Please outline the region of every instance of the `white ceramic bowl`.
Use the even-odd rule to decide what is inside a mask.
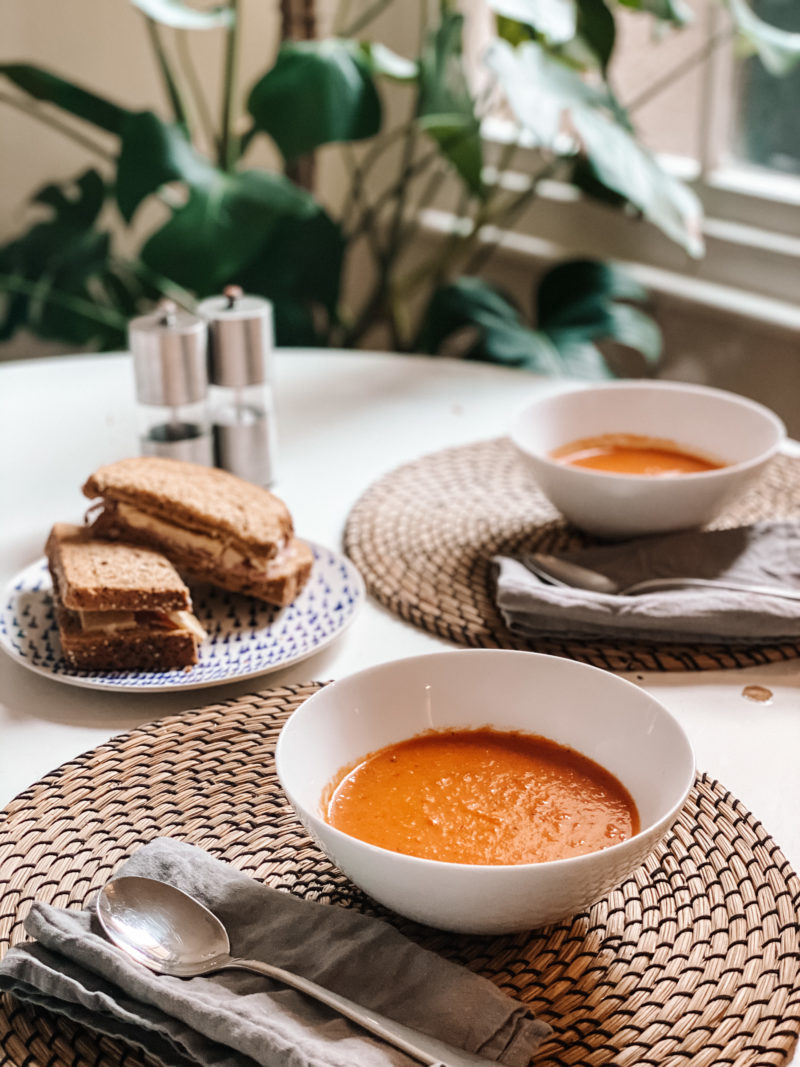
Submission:
[[[787,434],[781,419],[763,405],[726,391],[683,383],[642,381],[619,381],[563,391],[540,398],[527,405],[515,418],[509,436],[529,464],[542,491],[572,524],[601,538],[614,539],[672,531],[706,524],[753,480],[780,448]],[[728,464],[707,472],[654,477],[611,473],[568,466],[550,459],[550,452],[575,440],[607,433],[632,434],[668,440],[680,449]]]
[[[676,819],[695,777],[692,747],[680,725],[660,703],[636,686],[605,671],[565,659],[521,651],[457,650],[388,662],[345,677],[321,689],[296,710],[281,732],[276,751],[277,772],[284,790],[304,826],[331,860],[362,890],[397,913],[438,928],[469,933],[495,934],[528,929],[565,918],[590,905],[639,866]],[[641,832],[604,850],[558,861],[515,865],[474,865],[435,861],[398,853],[361,841],[330,826],[322,816],[323,792],[341,769],[385,746],[432,728],[472,728],[484,726],[535,733],[575,749],[604,766],[624,784],[639,809]]]

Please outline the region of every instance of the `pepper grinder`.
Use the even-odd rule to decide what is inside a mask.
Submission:
[[[142,455],[168,457],[213,466],[212,434],[208,413],[207,332],[205,323],[193,314],[178,310],[172,301],[161,301],[155,313],[133,319],[129,325],[129,346],[132,354],[139,412],[140,446]]]
[[[259,297],[244,295],[240,287],[231,285],[225,288],[222,296],[209,298],[199,304],[198,313],[204,317],[208,326],[208,360],[215,464],[249,481],[265,487],[273,484],[275,478],[276,430],[272,384],[273,320],[271,303]]]

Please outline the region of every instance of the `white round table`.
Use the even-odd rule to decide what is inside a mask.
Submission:
[[[338,550],[348,510],[375,479],[395,467],[438,449],[503,435],[515,410],[541,391],[563,388],[563,383],[488,365],[423,357],[285,349],[275,359],[279,440],[277,492],[290,506],[298,534]],[[0,584],[42,555],[45,540],[53,521],[81,521],[88,502],[79,489],[90,472],[102,463],[138,453],[135,401],[130,356],[107,354],[0,364],[0,439],[2,506],[0,529]],[[408,624],[368,599],[352,625],[326,649],[286,669],[225,686],[167,693],[119,693],[79,688],[36,675],[0,652],[0,806],[50,770],[118,733],[170,714],[285,683],[332,679],[381,661],[455,646]],[[720,780],[763,823],[796,870],[800,870],[800,779],[795,758],[800,749],[800,659],[758,668],[713,672],[630,675],[677,715],[695,745],[698,767]],[[756,703],[742,695],[746,685],[764,685],[774,693],[770,704]]]

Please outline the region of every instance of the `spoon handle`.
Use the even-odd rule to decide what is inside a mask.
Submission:
[[[700,588],[717,589],[725,591],[745,592],[794,600],[800,600],[800,590],[792,589],[779,586],[773,586],[730,581],[723,579],[668,578],[643,580],[625,588],[619,592],[624,595],[632,595],[663,590],[683,588]]]
[[[458,1049],[376,1012],[329,990],[308,979],[273,965],[258,961],[232,957],[216,969],[234,968],[248,970],[277,980],[325,1004],[344,1016],[420,1062],[435,1067],[475,1067],[479,1065],[488,1065],[490,1061]]]

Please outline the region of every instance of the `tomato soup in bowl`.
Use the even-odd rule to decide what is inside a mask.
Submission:
[[[726,391],[684,383],[648,380],[612,382],[567,389],[535,398],[515,416],[509,435],[540,489],[562,515],[579,529],[603,539],[620,539],[702,526],[710,521],[758,477],[783,444],[786,435],[783,421],[761,404]]]
[[[338,680],[320,689],[293,714],[282,730],[276,750],[276,767],[282,787],[300,820],[324,854],[369,896],[402,916],[443,929],[480,934],[500,934],[539,926],[580,912],[629,875],[657,845],[676,818],[694,780],[694,758],[686,735],[664,706],[635,685],[602,670],[558,657],[506,650],[459,650],[387,662]],[[448,749],[434,754],[427,776],[434,796],[391,794],[390,776],[359,798],[357,788],[350,797],[357,822],[337,822],[330,805],[345,777],[379,755],[391,772],[392,758],[405,749],[416,760],[421,745]],[[596,817],[571,796],[566,807],[557,788],[539,788],[553,768],[582,781],[579,792],[605,791],[617,808]],[[413,828],[415,816],[432,827],[436,820],[457,818],[468,808],[473,821],[466,840],[453,840],[446,826],[433,851],[421,851],[408,839],[425,836]],[[375,794],[380,794],[387,822],[405,803],[412,822],[399,830],[407,838],[373,836],[362,828],[376,815]],[[562,838],[555,852],[513,851],[524,837],[542,842],[556,827]],[[451,809],[431,807],[430,800],[455,802]],[[477,768],[483,768],[476,792],[470,789]],[[498,796],[491,807],[483,802],[493,789]],[[502,768],[491,763],[503,748]],[[526,814],[526,774],[531,784]]]
[[[449,862],[479,864],[516,864],[559,860],[608,847],[631,837],[640,829],[636,805],[622,783],[598,764],[579,753],[538,735],[487,729],[428,731],[370,754],[336,777],[325,805],[325,819],[337,829],[381,847],[410,855]]]

